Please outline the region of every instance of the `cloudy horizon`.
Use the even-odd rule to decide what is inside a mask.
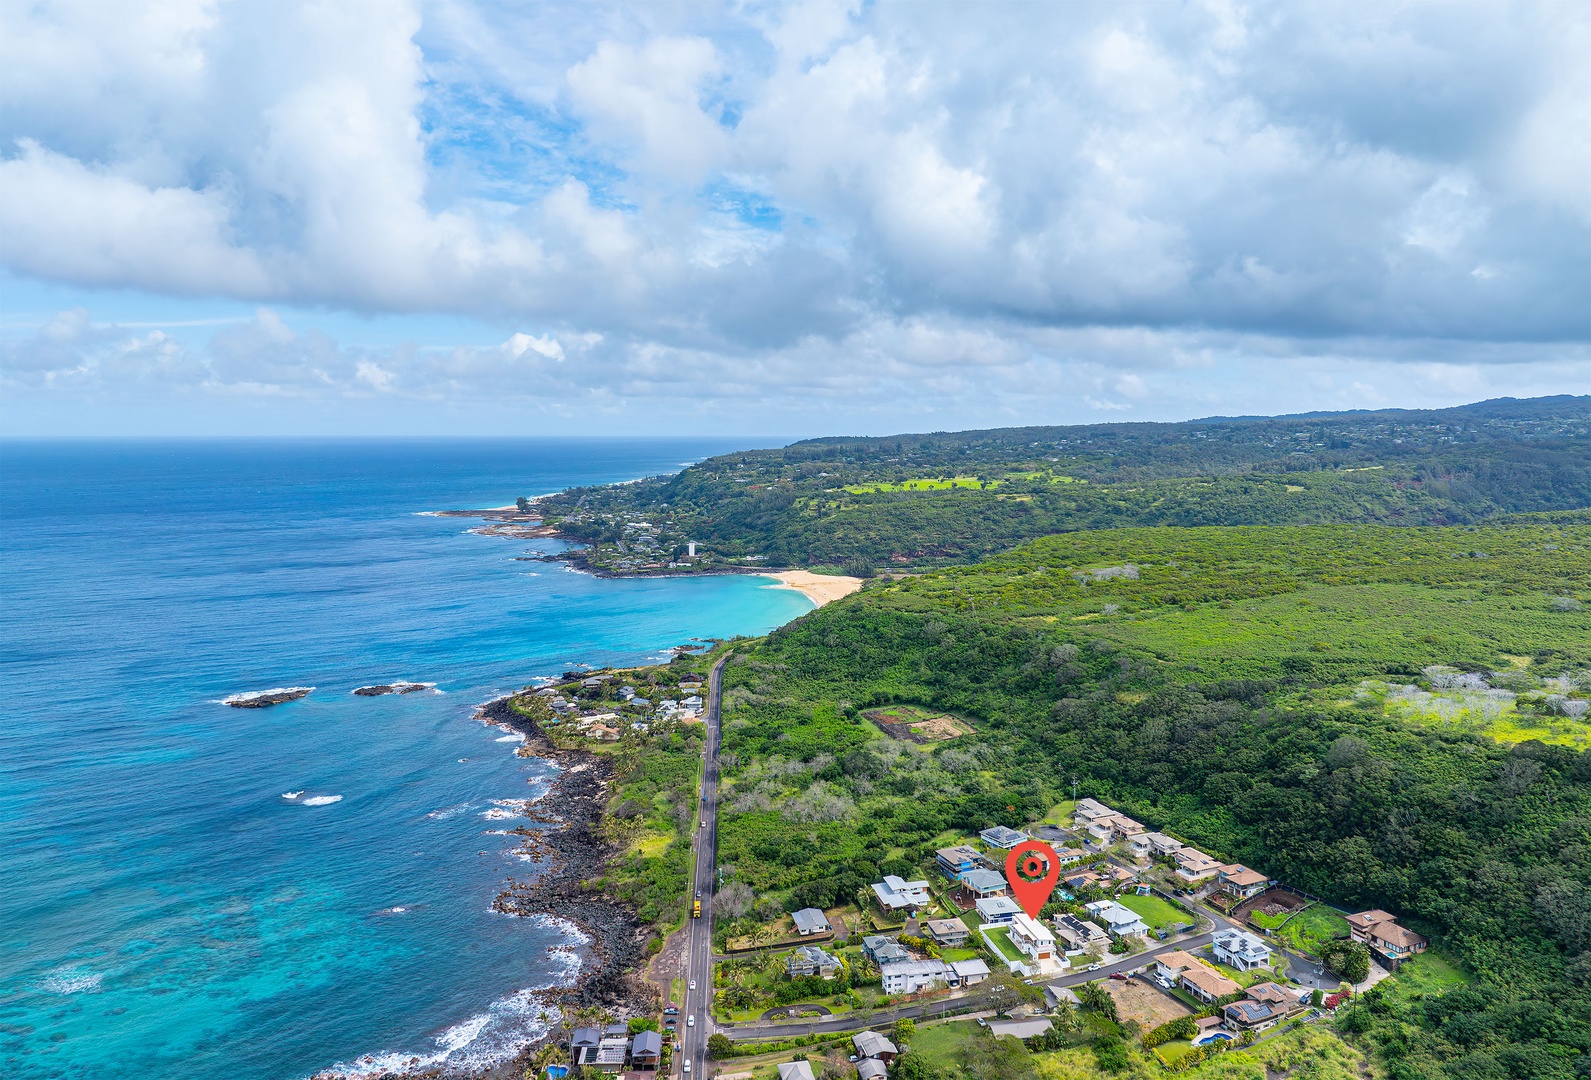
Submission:
[[[1343,8],[1331,5],[544,4],[169,3],[5,5],[0,17],[0,432],[7,434],[834,434],[1459,404],[1491,397],[1591,392],[1591,28],[1585,7],[1568,3]]]

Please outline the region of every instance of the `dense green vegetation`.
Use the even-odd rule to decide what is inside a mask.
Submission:
[[[1113,424],[1015,429],[863,439],[828,438],[713,458],[674,475],[621,486],[576,489],[539,501],[547,520],[575,539],[602,544],[600,564],[616,571],[661,566],[695,540],[708,565],[762,558],[769,565],[829,566],[853,571],[969,562],[1041,535],[1138,525],[1300,524],[1334,522],[1413,524],[1473,523],[1504,513],[1574,509],[1591,505],[1591,398],[1490,401],[1457,409],[1206,420],[1175,424]],[[649,534],[624,526],[644,518],[656,525]]]
[[[1050,537],[977,565],[879,584],[739,648],[726,673],[722,860],[771,907],[842,899],[881,872],[919,875],[940,843],[983,826],[1041,820],[1072,788],[1118,806],[1146,823],[1349,907],[1387,907],[1465,965],[1473,984],[1402,982],[1348,1008],[1339,1023],[1396,1077],[1561,1078],[1591,1075],[1591,755],[1577,751],[1591,679],[1591,518],[1567,515],[1515,524],[1443,529],[1352,527],[1121,530]],[[885,738],[860,712],[896,701],[966,716],[978,732],[928,746]],[[1505,721],[1506,742],[1485,734]]]

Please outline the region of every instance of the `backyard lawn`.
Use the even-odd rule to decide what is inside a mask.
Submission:
[[[1194,921],[1193,917],[1164,900],[1154,896],[1127,895],[1121,898],[1119,903],[1136,913],[1153,929],[1159,929],[1169,924]]]
[[[996,951],[1009,961],[1021,963],[1027,959],[1015,946],[1010,939],[1008,930],[1004,927],[995,927],[983,932]]]

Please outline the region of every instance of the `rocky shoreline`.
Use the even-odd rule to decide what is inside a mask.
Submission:
[[[561,826],[550,830],[515,829],[541,873],[533,882],[510,879],[493,904],[495,910],[514,916],[548,915],[574,924],[589,939],[588,956],[574,985],[543,991],[542,1000],[551,1007],[607,1009],[622,1017],[644,1015],[656,1009],[656,991],[641,975],[649,929],[642,925],[633,911],[586,884],[603,874],[615,853],[601,835],[612,772],[610,763],[597,754],[557,749],[532,719],[513,709],[511,696],[483,704],[475,716],[484,722],[509,728],[527,737],[526,751],[564,767],[545,795],[526,806],[531,821]],[[545,1039],[526,1047],[514,1060],[473,1075],[471,1080],[500,1080],[522,1076]]]

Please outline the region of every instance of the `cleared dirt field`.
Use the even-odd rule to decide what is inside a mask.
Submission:
[[[946,714],[941,714],[910,705],[895,705],[864,711],[862,715],[877,724],[890,736],[919,743],[942,741],[972,733],[975,729],[965,720]]]
[[[1125,982],[1107,979],[1101,984],[1115,1001],[1119,1020],[1137,1020],[1146,1031],[1184,1015],[1189,1015],[1192,1011],[1166,994],[1138,979]]]

